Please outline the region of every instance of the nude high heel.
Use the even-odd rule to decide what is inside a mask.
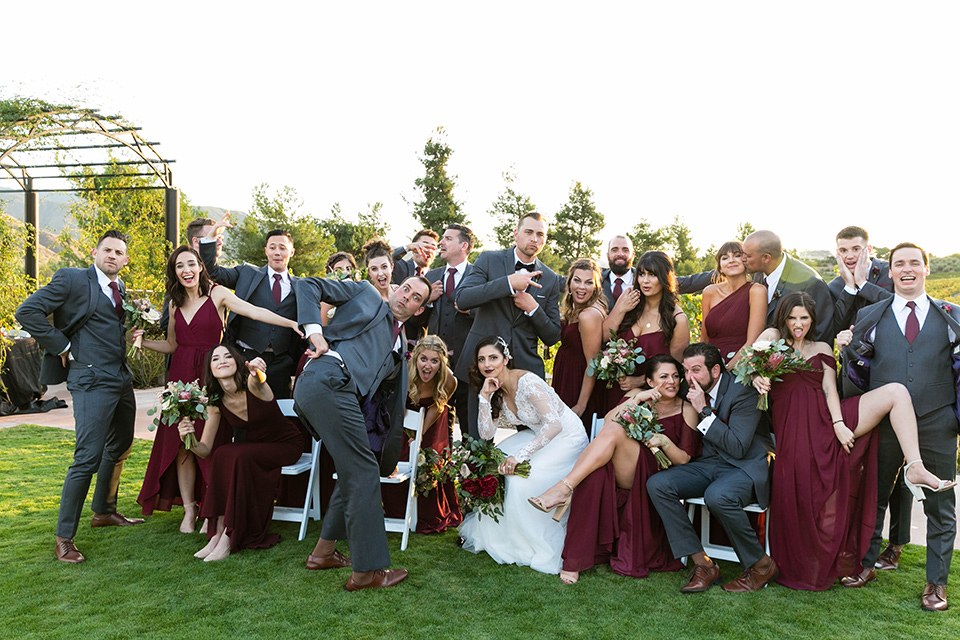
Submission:
[[[906,478],[906,474],[910,467],[917,463],[923,463],[918,459],[907,463],[904,469],[904,483],[917,501],[923,501],[925,498],[923,488],[935,493],[951,489],[956,485],[955,481],[940,479],[936,487],[926,484],[914,484]]]
[[[559,522],[568,509],[572,499],[572,494],[574,489],[564,477],[561,481],[572,493],[563,501],[549,508],[544,506],[541,497],[528,498],[528,502],[534,507],[539,510],[546,513],[553,511],[553,520]]]

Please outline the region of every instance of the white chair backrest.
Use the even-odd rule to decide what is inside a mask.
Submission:
[[[591,424],[591,429],[590,440],[593,441],[601,430],[604,424],[604,416],[594,413]]]
[[[423,415],[426,411],[418,411],[406,410],[404,418],[404,428],[411,431],[419,432],[421,428]]]
[[[278,399],[277,402],[280,408],[283,415],[289,417],[298,417],[294,410],[294,399]]]

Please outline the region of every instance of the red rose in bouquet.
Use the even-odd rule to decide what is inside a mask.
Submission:
[[[496,494],[499,487],[499,481],[497,477],[492,475],[487,475],[480,479],[479,483],[480,485],[480,497],[485,498],[489,498]]]

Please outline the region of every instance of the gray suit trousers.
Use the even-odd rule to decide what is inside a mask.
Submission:
[[[306,366],[297,383],[293,394],[298,413],[314,427],[333,459],[337,470],[338,480],[322,523],[321,538],[328,540],[347,539],[354,572],[365,572],[390,566],[381,495],[379,464],[370,448],[356,384],[344,364],[332,356],[322,356]]]
[[[956,500],[955,489],[938,493],[926,492],[926,498],[922,504],[927,520],[926,541],[927,545],[926,580],[935,584],[946,585],[956,536]],[[941,478],[952,478],[956,476],[957,441],[958,425],[951,406],[945,406],[917,419],[921,458],[928,471]],[[882,420],[878,427],[880,435],[878,458],[878,517],[871,543],[862,563],[866,567],[873,567],[881,550],[883,517],[899,471],[904,462],[902,451],[887,417]]]
[[[74,406],[75,431],[76,441],[74,459],[67,472],[63,487],[56,533],[60,537],[73,538],[76,534],[85,499],[94,473],[97,478],[92,504],[93,513],[105,514],[116,512],[119,480],[124,463],[130,453],[133,439],[136,407],[131,375],[125,369],[116,375],[74,362],[67,375],[67,386],[71,393]]]

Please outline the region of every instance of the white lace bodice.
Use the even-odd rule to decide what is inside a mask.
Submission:
[[[528,372],[518,379],[515,401],[517,412],[516,416],[507,406],[505,402],[500,414],[500,420],[510,425],[526,425],[537,435],[514,456],[520,463],[527,460],[563,431],[565,427],[573,432],[578,431],[585,438],[585,432],[579,419],[560,399],[552,388],[542,379],[535,374]],[[478,429],[482,438],[489,439],[494,437],[497,427],[493,420],[490,403],[480,395],[479,403]],[[571,414],[564,419],[565,412]]]

